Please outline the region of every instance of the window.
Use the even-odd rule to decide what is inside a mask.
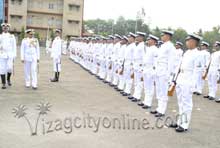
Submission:
[[[10,15],[12,21],[18,23],[20,23],[22,20],[22,16],[16,15]]]
[[[78,5],[73,4],[69,4],[69,11],[79,11],[80,10],[80,6]]]
[[[22,4],[22,0],[11,0],[11,1],[12,4],[16,4],[21,5]]]
[[[49,3],[49,9],[54,9],[54,4],[53,3]]]
[[[79,21],[77,20],[68,20],[68,23],[71,24],[79,24]]]

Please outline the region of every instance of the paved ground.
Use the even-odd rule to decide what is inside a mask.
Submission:
[[[143,110],[133,103],[124,97],[120,96],[114,89],[96,79],[78,65],[69,60],[67,56],[62,59],[63,71],[61,75],[61,83],[51,84],[48,79],[52,76],[51,68],[52,66],[48,56],[42,55],[42,59],[40,65],[39,84],[39,88],[36,92],[31,89],[24,88],[23,67],[18,58],[15,65],[16,72],[13,78],[13,86],[6,90],[0,90],[0,148],[82,148],[95,148],[99,147],[114,148],[171,148],[219,148],[220,142],[220,104],[206,100],[200,97],[194,97],[194,107],[191,128],[189,132],[183,134],[179,134],[170,129],[165,127],[161,129],[156,127],[163,125],[163,121],[157,121],[147,110]],[[37,133],[31,136],[31,130],[34,131],[39,112],[35,106],[41,102],[49,102],[52,106],[47,115],[41,115],[38,122]],[[174,118],[177,108],[177,102],[175,97],[170,98],[167,116]],[[29,108],[23,112],[27,113],[22,115],[23,111],[19,112],[20,118],[15,118],[11,109],[21,104]],[[141,128],[137,129],[138,123],[133,130],[131,125],[135,119],[141,124],[145,125],[148,129]],[[97,131],[92,121],[100,125]],[[144,118],[148,120],[149,125],[144,124],[147,120],[142,121]],[[30,121],[31,128],[29,128],[27,120]],[[41,113],[47,112],[42,108]],[[154,108],[156,103],[154,99]],[[119,121],[121,125],[119,129]],[[120,120],[113,120],[116,118]]]

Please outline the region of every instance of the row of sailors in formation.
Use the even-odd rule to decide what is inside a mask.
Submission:
[[[186,39],[186,46],[188,49],[184,54],[182,48],[184,43],[176,42],[175,47],[171,41],[174,32],[165,30],[161,36],[162,44],[157,36],[150,34],[147,38],[146,45],[144,41],[146,34],[142,32],[130,33],[126,36],[121,36],[117,34],[113,36],[111,35],[106,38],[105,37],[97,38],[73,39],[70,43],[69,47],[70,53],[70,58],[81,65],[92,74],[95,75],[105,83],[109,83],[109,85],[115,87],[123,96],[127,96],[131,101],[136,102],[144,109],[150,109],[152,114],[156,117],[164,117],[167,108],[168,98],[167,93],[170,85],[175,84],[180,116],[177,122],[170,125],[172,127],[178,132],[185,132],[189,127],[193,105],[192,100],[192,94],[201,95],[204,84],[203,75],[208,72],[208,76],[209,94],[204,97],[214,101],[217,89],[217,80],[219,75],[220,57],[220,52],[218,51],[220,47],[220,42],[216,41],[212,54],[208,53],[209,44],[203,40],[200,36],[190,33]],[[156,96],[158,103],[157,107],[154,111],[151,108],[154,94],[154,89],[156,89]],[[144,92],[144,98],[141,102],[141,96],[143,90]],[[134,86],[134,92],[131,91],[133,84]],[[220,101],[219,99],[216,99],[216,103]]]

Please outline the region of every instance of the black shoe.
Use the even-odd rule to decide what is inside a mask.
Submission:
[[[118,89],[118,90],[120,93],[124,91],[122,89]]]
[[[198,91],[196,95],[199,96],[203,94],[200,93]]]
[[[119,88],[116,86],[113,88],[117,91],[119,91]]]
[[[171,128],[177,128],[179,126],[175,123],[173,123],[168,126]]]
[[[138,102],[141,101],[135,98],[130,101],[134,102]]]
[[[193,92],[194,95],[198,93],[197,92]]]
[[[32,87],[33,90],[37,90],[37,87]]]
[[[10,80],[11,78],[11,73],[7,73],[7,82],[8,86],[11,86],[12,85]]]
[[[131,100],[135,98],[133,96],[129,96],[128,99]]]
[[[109,86],[113,87],[114,85],[111,83],[109,83]]]
[[[2,87],[2,89],[6,89],[6,79],[5,75],[1,75]]]
[[[216,103],[220,103],[220,99],[216,99],[215,101]]]
[[[140,102],[139,104],[138,102],[138,106],[142,106],[140,107],[144,106],[144,103]]]
[[[157,117],[161,117],[165,116],[165,115],[161,113],[158,113],[154,116]]]
[[[152,106],[145,105],[141,107],[144,109],[150,109],[151,107]]]
[[[209,98],[210,96],[209,95],[205,95],[205,96],[202,97],[204,98]]]
[[[188,130],[186,129],[185,129],[180,126],[176,128],[176,132],[183,133],[181,132],[186,132]]]
[[[7,81],[8,86],[12,86],[11,82],[9,81]]]
[[[129,96],[129,94],[125,93],[121,94],[124,96]]]
[[[49,80],[52,82],[58,82],[58,72],[55,72],[55,77],[52,79]]]
[[[6,85],[4,83],[2,86],[2,89],[6,89]]]
[[[212,97],[207,98],[212,101],[212,100],[216,100],[214,99],[216,98]]]
[[[156,111],[152,111],[150,112],[151,114],[155,114],[159,113],[155,110]]]
[[[109,83],[105,80],[103,80],[104,83]]]

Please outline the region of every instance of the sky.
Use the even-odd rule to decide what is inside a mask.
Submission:
[[[144,19],[147,24],[150,24],[151,29],[157,26],[161,28],[165,28],[170,27],[175,28],[181,28],[186,29],[188,33],[197,32],[200,28],[204,31],[212,30],[213,27],[220,25],[220,0],[84,0],[85,5],[84,8],[84,18],[85,20],[98,18],[103,19],[114,19],[116,20],[119,16],[123,16],[127,19],[135,19],[136,17],[137,11],[141,10],[142,6],[145,9],[146,15]]]

